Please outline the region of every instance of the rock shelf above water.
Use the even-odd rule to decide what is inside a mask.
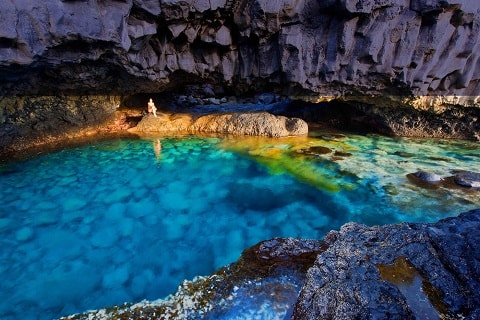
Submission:
[[[139,122],[137,126],[131,129],[132,132],[143,132],[176,133],[180,132],[197,133],[214,133],[279,137],[304,135],[308,135],[308,126],[306,122],[298,118],[289,118],[282,116],[276,116],[266,112],[245,112],[241,113],[221,113],[206,115],[195,117],[190,114],[171,114],[161,113],[157,116],[147,115]]]
[[[346,224],[338,231],[330,231],[322,241],[309,240],[277,239],[263,242],[245,251],[238,262],[221,269],[211,276],[184,283],[176,294],[165,300],[122,306],[71,316],[64,319],[118,318],[159,316],[177,318],[199,318],[212,319],[219,315],[223,315],[240,301],[244,304],[251,291],[238,289],[247,287],[258,287],[254,295],[275,297],[272,290],[286,289],[285,280],[292,286],[302,286],[299,297],[291,294],[289,302],[293,310],[282,309],[272,317],[280,320],[288,313],[295,319],[358,319],[387,318],[410,319],[453,318],[476,319],[480,318],[480,275],[478,267],[480,252],[476,245],[480,240],[480,210],[476,209],[432,224],[405,223],[370,227],[353,223]],[[253,304],[245,307],[238,313],[229,315],[240,317],[251,311],[248,307],[259,307]],[[280,287],[265,285],[269,280],[276,279],[277,283],[284,281]]]

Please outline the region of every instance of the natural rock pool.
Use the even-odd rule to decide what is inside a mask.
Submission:
[[[400,222],[431,222],[480,206],[479,190],[447,184],[425,188],[409,180],[405,175],[421,170],[447,177],[459,170],[479,171],[480,146],[476,142],[416,139],[395,139],[372,135],[315,134],[309,137],[281,138],[275,139],[252,137],[170,137],[154,136],[137,139],[112,139],[0,165],[1,206],[0,211],[0,319],[48,319],[86,310],[145,299],[157,299],[174,292],[182,280],[212,273],[216,269],[236,260],[244,249],[260,241],[274,237],[322,238],[325,233],[349,221],[373,225]]]

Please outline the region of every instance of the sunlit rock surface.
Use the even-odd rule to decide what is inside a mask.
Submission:
[[[326,235],[323,241],[278,239],[263,242],[245,251],[238,262],[220,270],[211,276],[184,283],[180,286],[178,292],[165,300],[120,306],[68,317],[69,319],[140,318],[162,317],[180,319],[224,319],[255,318],[282,319],[291,317],[295,319],[368,319],[376,318],[403,319],[477,319],[480,315],[479,275],[478,264],[480,253],[475,247],[480,239],[480,210],[472,210],[457,217],[445,219],[433,224],[420,224],[406,223],[373,227],[352,223],[345,224],[339,231],[332,231]],[[296,295],[301,286],[300,296]]]
[[[248,113],[232,113],[204,115],[199,117],[195,117],[189,114],[171,114],[161,113],[156,116],[150,115],[144,117],[132,131],[135,132],[159,132],[163,133],[167,132],[176,133],[180,132],[201,133],[217,133],[247,135],[278,137],[304,135],[308,135],[308,126],[306,122],[297,118],[288,118],[281,116],[276,116],[266,112],[250,112]]]
[[[0,152],[4,147],[13,145],[17,148],[22,148],[24,143],[29,145],[47,140],[50,136],[65,136],[79,131],[86,127],[100,125],[104,125],[105,121],[114,117],[115,113],[121,102],[120,96],[99,95],[77,96],[65,96],[53,95],[51,96],[36,96],[0,97]]]

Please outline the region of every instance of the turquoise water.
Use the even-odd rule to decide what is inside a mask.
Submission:
[[[182,280],[212,273],[216,269],[237,259],[242,250],[262,240],[277,237],[321,238],[327,232],[349,221],[363,222],[370,225],[410,221],[430,222],[480,206],[480,192],[455,188],[422,189],[409,182],[405,175],[421,169],[449,177],[457,169],[479,171],[480,155],[478,142],[396,139],[374,136],[319,135],[307,138],[269,139],[265,138],[153,137],[141,139],[117,139],[95,143],[0,166],[1,205],[0,210],[0,319],[49,319],[81,311],[145,299],[157,299],[174,292]],[[317,146],[327,147],[329,152],[313,152]]]

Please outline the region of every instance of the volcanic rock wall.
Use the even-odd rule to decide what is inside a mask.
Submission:
[[[29,118],[51,118],[33,105],[25,106],[23,115],[16,106],[25,102],[24,96],[63,96],[60,100],[72,100],[68,96],[74,96],[109,95],[125,96],[140,93],[159,93],[182,88],[183,84],[209,83],[221,88],[224,93],[235,95],[271,91],[306,100],[340,99],[367,113],[389,113],[389,108],[403,106],[417,110],[433,110],[429,117],[436,118],[445,106],[457,113],[458,106],[474,107],[459,118],[447,116],[439,125],[455,128],[440,129],[439,137],[480,137],[479,97],[480,89],[480,2],[467,0],[321,0],[187,0],[53,0],[40,2],[31,0],[7,0],[0,3],[0,96],[11,98],[0,103],[0,132],[29,132],[25,127]],[[397,113],[385,120],[393,133],[404,135],[429,135],[429,130],[417,130],[417,121],[429,127],[429,122],[415,116],[396,123]],[[98,120],[107,116],[103,110],[112,110],[109,103],[98,108]],[[71,123],[89,125],[82,115]],[[69,108],[67,104],[57,104],[57,108]],[[455,122],[466,122],[468,126],[457,126]],[[412,127],[403,130],[405,122]],[[36,135],[30,125],[30,134]]]
[[[94,92],[159,92],[183,82],[206,80],[221,83],[235,90],[257,90],[263,87],[275,86],[324,95],[373,94],[395,94],[477,96],[480,90],[480,41],[480,2],[465,0],[372,0],[364,1],[342,0],[217,0],[213,1],[139,0],[77,0],[51,1],[7,0],[0,3],[0,66],[2,93],[42,93],[63,90]]]

